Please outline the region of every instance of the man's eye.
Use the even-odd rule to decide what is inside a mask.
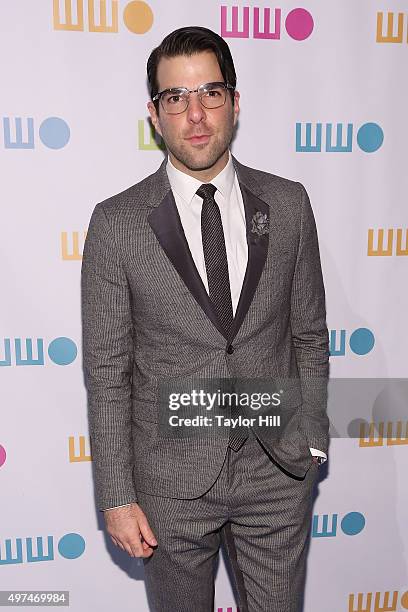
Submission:
[[[219,97],[221,94],[220,90],[214,89],[215,90],[210,90],[206,92],[206,96],[209,97]]]
[[[178,94],[174,93],[175,94],[168,94],[165,98],[166,103],[171,104],[176,104],[180,102],[183,98],[183,97],[182,93]]]

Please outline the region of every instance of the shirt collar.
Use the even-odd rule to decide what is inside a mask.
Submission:
[[[197,190],[202,183],[195,178],[181,171],[174,166],[168,157],[166,168],[167,173],[171,188],[175,192],[186,202],[190,204]],[[228,162],[221,172],[211,180],[211,182],[228,202],[234,184],[235,172],[230,151],[228,151],[229,155]]]

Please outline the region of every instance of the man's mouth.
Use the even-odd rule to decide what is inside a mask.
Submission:
[[[210,138],[210,135],[208,134],[204,134],[206,135],[191,136],[193,137],[187,138],[187,140],[192,144],[202,144],[208,142]]]

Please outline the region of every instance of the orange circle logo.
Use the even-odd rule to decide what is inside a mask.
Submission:
[[[123,16],[124,22],[129,31],[138,34],[143,34],[152,28],[153,20],[153,13],[149,5],[145,2],[141,0],[134,0],[125,7]]]

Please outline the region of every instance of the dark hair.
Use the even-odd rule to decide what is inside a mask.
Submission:
[[[216,33],[209,29],[198,26],[190,26],[180,28],[172,32],[165,37],[158,47],[152,50],[147,62],[147,74],[151,99],[158,93],[157,70],[159,62],[162,57],[170,58],[182,55],[192,55],[204,51],[211,51],[215,54],[222,74],[225,82],[236,88],[236,76],[233,59],[228,45],[224,39]],[[234,90],[230,90],[232,100],[234,100]],[[158,100],[154,103],[158,111]]]

